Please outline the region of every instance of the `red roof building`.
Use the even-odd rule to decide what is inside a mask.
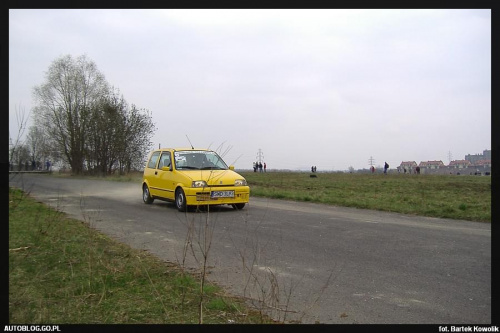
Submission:
[[[474,163],[474,166],[487,167],[491,167],[491,160],[488,160],[485,159],[477,161]]]
[[[407,167],[405,168],[413,167],[411,168],[417,167],[417,163],[414,161],[402,161],[400,165],[400,167]]]
[[[420,162],[419,166],[422,168],[434,169],[438,169],[445,166],[443,162],[441,160],[439,161],[424,161]]]
[[[399,167],[398,166],[398,171],[406,173],[407,171],[411,173],[415,170],[418,165],[417,164],[415,161],[402,161]]]
[[[461,169],[466,168],[470,166],[471,166],[471,162],[467,160],[454,160],[456,161],[451,161],[449,165],[450,168]]]

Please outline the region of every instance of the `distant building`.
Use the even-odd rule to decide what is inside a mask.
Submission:
[[[475,163],[474,166],[478,167],[487,168],[491,168],[491,160],[483,159],[485,160],[480,160]]]
[[[450,161],[449,165],[445,165],[441,160],[427,161],[421,161],[418,165],[420,168],[420,172],[426,174],[437,174],[476,175],[491,175],[491,166],[492,162],[491,157],[491,150],[484,150],[482,154],[468,155],[467,154],[463,160],[458,160]],[[406,168],[407,173],[414,174],[418,164],[414,161],[402,161],[400,165],[397,168],[399,173],[403,173]]]
[[[471,167],[471,162],[467,160],[456,160],[450,162],[449,167],[451,169],[464,169],[469,167],[470,165]]]
[[[473,155],[469,154],[465,156],[465,160],[469,161],[473,165],[477,162],[483,160],[490,160],[491,162],[491,150],[485,150],[484,149],[483,154],[477,154]]]
[[[399,172],[405,172],[405,170],[410,173],[412,173],[412,170],[416,170],[414,169],[418,166],[416,162],[414,161],[402,161],[398,169]]]
[[[438,169],[445,166],[443,162],[440,160],[438,161],[423,161],[419,163],[420,168],[429,169]]]

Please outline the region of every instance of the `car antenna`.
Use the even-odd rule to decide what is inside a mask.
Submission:
[[[194,150],[194,148],[188,136],[187,135],[186,133],[186,138],[187,138],[190,144],[192,149]]]

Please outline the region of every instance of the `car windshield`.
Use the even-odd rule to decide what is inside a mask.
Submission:
[[[175,165],[176,169],[183,169],[206,170],[225,170],[229,168],[218,154],[212,151],[207,151],[187,150],[185,151],[175,151],[174,153]]]

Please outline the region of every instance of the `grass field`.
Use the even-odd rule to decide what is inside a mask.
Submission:
[[[311,178],[308,172],[270,172],[264,173],[240,172],[246,178],[251,188],[251,196],[255,196],[321,203],[332,205],[394,212],[434,217],[486,222],[491,222],[491,176],[424,175],[378,174],[322,173],[316,173],[316,178]]]
[[[66,218],[65,215],[31,199],[19,191],[9,189],[9,324],[122,324],[243,323],[272,323],[262,313],[248,308],[240,299],[226,295],[222,289],[215,285],[206,283],[201,291],[199,274],[189,273],[176,266],[164,262],[146,252],[132,249],[105,236],[79,221]]]

